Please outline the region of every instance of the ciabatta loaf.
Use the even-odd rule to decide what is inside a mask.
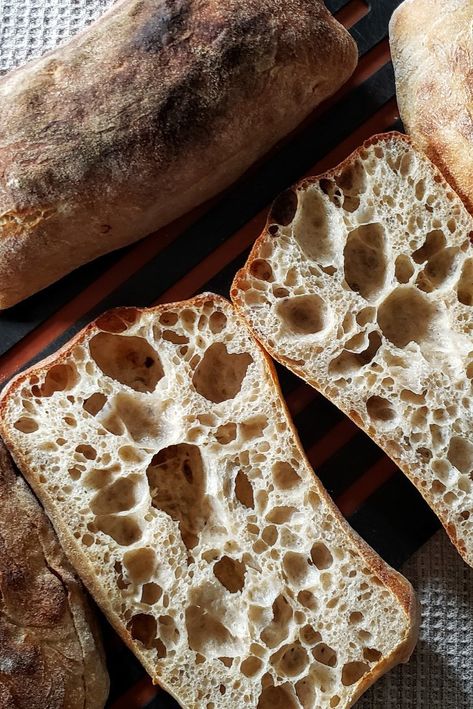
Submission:
[[[390,25],[390,44],[396,79],[396,86],[399,109],[405,126],[416,146],[423,150],[438,167],[463,200],[473,214],[473,119],[472,115],[473,91],[473,0],[405,0],[394,13]]]
[[[65,557],[52,528],[44,513],[23,479],[13,467],[11,459],[0,441],[0,708],[5,709],[103,709],[108,693],[108,678],[100,638],[83,590]]]
[[[348,33],[329,13],[321,0],[119,0],[91,27],[64,46],[6,76],[0,82],[0,306],[7,308],[91,259],[132,242],[158,229],[228,186],[350,76],[357,62],[357,47]]]
[[[232,291],[234,302],[259,340],[272,355],[321,391],[366,431],[387,452],[416,485],[438,515],[466,562],[473,564],[473,271],[473,219],[431,162],[398,133],[374,137],[337,168],[317,178],[305,180],[276,201],[266,229],[255,245],[245,267],[237,274]]]
[[[52,516],[67,553],[107,616],[153,677],[188,709],[247,707],[293,709],[348,707],[382,673],[411,654],[417,633],[416,608],[411,585],[384,563],[348,526],[311,471],[290,423],[271,365],[229,303],[216,296],[204,295],[187,302],[145,310],[118,310],[101,317],[54,357],[15,379],[1,402],[1,426],[15,457]]]

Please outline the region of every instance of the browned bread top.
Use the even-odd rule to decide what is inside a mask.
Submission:
[[[53,201],[70,199],[87,174],[89,198],[93,191],[117,180],[125,184],[137,166],[141,173],[134,175],[133,190],[152,189],[148,179],[195,143],[212,144],[212,126],[234,105],[243,112],[244,101],[256,101],[272,70],[298,61],[307,63],[306,81],[327,81],[334,68],[322,70],[322,63],[329,63],[331,51],[337,64],[353,63],[352,45],[319,0],[205,0],[125,0],[112,7],[97,23],[63,47],[5,77],[1,82],[2,112],[0,119],[1,163],[9,168],[1,183],[0,212],[4,213],[11,206],[18,211],[37,209],[46,209]],[[321,77],[309,75],[311,62],[321,69]],[[345,44],[341,52],[335,52],[334,39]]]
[[[22,478],[15,471],[4,446],[0,442],[0,706],[4,709],[99,709],[104,706],[108,691],[108,679],[99,637],[82,589],[66,560],[48,520]]]
[[[351,74],[357,62],[357,47],[348,33],[329,13],[321,0],[120,0],[101,19],[64,46],[7,75],[0,82],[0,308],[8,306],[88,260],[152,232],[226,187],[279,139],[293,129],[318,103],[336,90]]]
[[[395,72],[398,103],[403,122],[414,143],[428,155],[462,198],[469,210],[473,212],[473,5],[472,0],[405,0],[394,13],[390,25],[390,43]]]

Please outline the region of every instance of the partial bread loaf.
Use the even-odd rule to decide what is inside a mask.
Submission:
[[[95,24],[64,46],[8,75],[0,81],[0,308],[7,308],[91,259],[142,238],[224,189],[349,78],[357,62],[357,47],[348,33],[329,13],[321,0],[119,0]]]
[[[416,485],[438,515],[455,545],[468,563],[473,564],[473,406],[473,247],[470,241],[473,219],[430,161],[412,148],[408,139],[398,134],[375,136],[337,168],[317,178],[305,180],[276,201],[265,231],[255,244],[245,268],[237,274],[232,291],[234,303],[260,341],[273,356],[318,389],[364,429],[385,450]]]
[[[390,25],[390,43],[395,72],[398,103],[402,120],[415,145],[424,151],[440,169],[446,178],[462,198],[469,210],[473,212],[473,0],[405,0],[394,13]]]
[[[14,471],[10,457],[0,441],[0,706],[4,709],[100,709],[104,706],[108,692],[108,678],[98,631],[82,589],[67,561],[48,520],[22,478]]]
[[[185,302],[146,310],[126,309],[110,312],[89,326],[57,355],[14,380],[1,401],[1,427],[16,458],[53,519],[69,557],[119,633],[139,657],[152,677],[189,709],[217,708],[302,709],[348,707],[383,671],[408,658],[416,641],[416,605],[410,584],[388,566],[349,528],[309,467],[287,415],[271,365],[227,301],[209,294]]]

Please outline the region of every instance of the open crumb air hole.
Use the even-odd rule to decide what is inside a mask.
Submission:
[[[233,636],[230,630],[222,623],[218,613],[212,608],[216,597],[214,588],[204,586],[199,589],[194,589],[194,602],[185,609],[185,621],[190,649],[208,658],[217,658],[221,657],[232,658],[237,656],[241,649],[239,640]]]
[[[367,348],[359,352],[353,352],[345,349],[334,359],[329,363],[329,374],[334,375],[345,375],[354,372],[371,363],[377,355],[382,343],[382,339],[377,330],[369,333],[367,340]]]
[[[257,709],[297,709],[297,704],[289,688],[282,686],[276,687],[268,687],[262,691],[257,707]]]
[[[131,336],[117,335],[101,332],[93,337],[90,341],[89,346],[91,357],[103,373],[113,379],[139,392],[152,392],[164,374],[160,359],[157,353],[144,338]]]
[[[439,317],[437,306],[415,288],[407,286],[396,288],[381,304],[378,311],[378,323],[385,337],[397,347],[404,348],[409,342],[413,341],[421,345],[432,336]]]
[[[273,619],[267,627],[262,631],[260,636],[263,643],[269,648],[275,648],[289,636],[289,627],[292,617],[292,609],[285,597],[279,594],[272,606]]]
[[[320,643],[313,648],[312,653],[315,660],[322,664],[332,668],[336,666],[337,662],[337,653],[331,647],[324,643]]]
[[[237,427],[235,423],[231,422],[219,426],[216,432],[216,438],[218,442],[222,445],[226,445],[232,442],[236,439],[237,435]]]
[[[272,473],[274,482],[277,487],[282,490],[290,490],[296,488],[302,482],[300,477],[291,465],[284,461],[276,461],[272,467]]]
[[[470,258],[466,260],[463,266],[460,280],[458,286],[458,301],[464,305],[473,306],[473,259]]]
[[[322,195],[314,189],[309,189],[301,195],[299,208],[294,225],[294,237],[304,255],[310,260],[325,265],[330,265],[335,255],[334,244],[328,218],[326,201]]]
[[[121,333],[125,331],[136,321],[139,311],[135,308],[127,308],[123,307],[107,312],[100,316],[96,322],[96,325],[99,329],[109,333]]]
[[[280,676],[289,678],[293,678],[299,675],[306,669],[309,664],[309,657],[306,649],[296,642],[282,647],[276,654],[271,657],[271,663],[275,668]]]
[[[328,309],[326,304],[321,297],[316,294],[299,296],[282,300],[276,307],[277,314],[290,333],[297,335],[309,335],[318,333],[324,329],[327,325],[328,319]]]
[[[235,495],[238,500],[244,507],[254,509],[254,497],[253,488],[246,474],[240,470],[237,474],[235,480]]]
[[[410,280],[414,273],[414,267],[411,260],[409,256],[401,254],[397,258],[395,264],[395,276],[399,283],[403,284],[407,284]]]
[[[364,299],[369,300],[376,296],[384,286],[387,272],[387,258],[385,248],[385,235],[384,228],[379,222],[362,225],[349,233],[347,239],[344,251],[345,279],[351,289],[359,293]]]
[[[118,436],[122,435],[126,432],[132,439],[138,443],[149,441],[154,441],[160,436],[164,422],[156,407],[152,401],[141,399],[126,391],[122,391],[115,395],[101,411],[97,417],[104,428],[111,433]]]
[[[465,439],[455,435],[451,440],[449,446],[447,456],[448,459],[453,466],[463,474],[473,474],[473,443]]]
[[[293,586],[299,588],[305,584],[310,571],[310,569],[307,556],[304,555],[297,552],[289,551],[285,554],[283,561],[283,568],[288,582]]]
[[[148,547],[136,549],[126,552],[123,559],[127,574],[133,583],[138,584],[143,584],[153,577],[158,565],[157,555],[155,551]]]
[[[396,410],[389,401],[382,397],[376,396],[372,396],[367,400],[366,405],[368,414],[371,420],[379,422],[386,422],[393,421],[397,416]]]
[[[92,469],[83,481],[85,485],[99,491],[92,497],[90,507],[95,516],[94,521],[94,527],[112,538],[121,546],[128,546],[138,541],[142,535],[141,523],[136,517],[132,511],[143,493],[143,484],[140,476],[134,475],[119,478],[111,482],[112,471],[108,470]]]
[[[214,403],[218,403],[235,398],[240,391],[249,366],[254,361],[248,353],[235,354],[229,353],[224,343],[213,343],[206,351],[193,376],[193,384],[197,392],[206,399]]]
[[[36,397],[50,397],[56,392],[60,392],[69,390],[78,382],[78,374],[74,364],[59,364],[51,367],[46,374],[42,385],[32,385],[32,394]]]
[[[169,515],[174,521],[178,522],[183,542],[188,549],[195,547],[198,542],[199,535],[212,513],[212,505],[206,493],[206,479],[204,467],[200,451],[197,446],[183,443],[162,449],[153,459],[147,470],[147,475],[153,506]]]
[[[100,392],[96,392],[87,398],[84,402],[83,406],[84,410],[93,416],[96,416],[102,409],[107,401],[107,397]]]
[[[245,583],[245,566],[242,562],[224,555],[213,567],[213,571],[216,577],[225,588],[232,593],[236,593],[242,591]]]

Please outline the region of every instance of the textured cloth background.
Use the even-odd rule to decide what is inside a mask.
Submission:
[[[379,681],[359,702],[358,709],[473,709],[473,572],[463,563],[443,532],[437,535],[413,557],[403,570],[416,589],[422,606],[422,625],[419,645],[410,663],[395,669]],[[0,0],[0,73],[20,64],[63,42],[101,14],[115,0]]]
[[[463,562],[443,531],[436,534],[405,566],[402,571],[415,587],[422,609],[422,619],[419,643],[409,664],[396,667],[371,688],[357,705],[357,709],[473,709],[473,570]]]
[[[75,34],[101,14],[105,8],[113,4],[114,0],[0,0],[0,73],[4,73],[9,69],[16,66],[53,48]]]

